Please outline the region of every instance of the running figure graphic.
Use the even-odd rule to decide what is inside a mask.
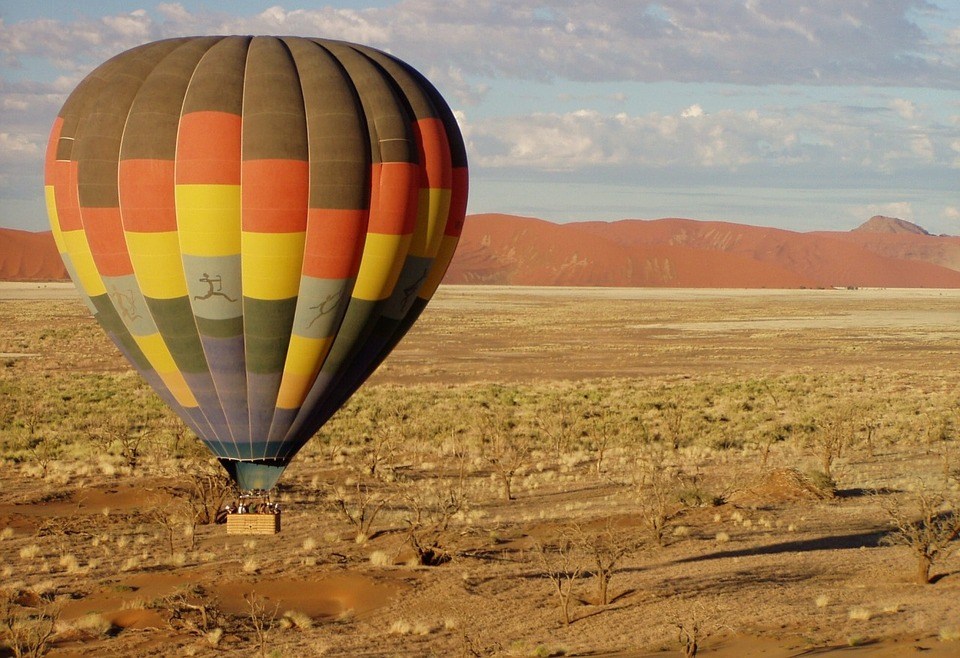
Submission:
[[[235,302],[238,300],[230,297],[222,290],[222,276],[218,275],[212,278],[206,273],[203,273],[203,277],[198,280],[202,283],[207,283],[209,286],[209,290],[203,296],[197,295],[193,296],[195,300],[203,300],[208,299],[214,296],[221,296],[231,302]]]
[[[137,311],[137,307],[133,291],[129,290],[124,292],[115,289],[110,295],[114,302],[115,307],[118,309],[122,317],[129,322],[134,322],[142,317]]]
[[[329,294],[324,301],[317,305],[309,307],[312,310],[316,310],[317,314],[306,327],[311,328],[315,322],[325,315],[333,311],[338,305],[343,294],[343,289],[334,293]]]

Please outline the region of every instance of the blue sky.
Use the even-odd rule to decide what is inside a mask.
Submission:
[[[70,89],[103,59],[150,40],[190,34],[292,34],[347,39],[387,50],[416,66],[438,86],[459,118],[469,149],[471,180],[470,212],[508,212],[559,221],[677,216],[740,222],[801,230],[849,230],[877,213],[915,221],[934,233],[960,234],[960,3],[953,0],[699,0],[556,0],[551,2],[468,0],[289,2],[230,1],[0,0],[0,226],[41,230],[47,226],[42,197],[42,158],[50,125]]]

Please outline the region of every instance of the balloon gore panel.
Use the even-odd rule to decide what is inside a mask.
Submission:
[[[432,85],[412,67],[380,51],[351,43],[295,37],[230,36],[171,39],[143,45],[112,58],[90,73],[69,96],[53,126],[46,155],[45,193],[52,232],[70,275],[95,317],[135,368],[208,447],[243,490],[271,489],[298,450],[374,371],[422,312],[447,268],[460,235],[466,207],[467,165],[463,140],[452,112]]]

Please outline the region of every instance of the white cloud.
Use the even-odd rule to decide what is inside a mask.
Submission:
[[[871,204],[856,206],[851,209],[855,216],[860,217],[870,217],[878,215],[903,219],[909,221],[914,221],[915,217],[913,203],[902,201],[877,204]]]
[[[911,120],[915,118],[917,113],[917,109],[914,102],[906,99],[898,98],[891,101],[891,108],[902,118],[906,120]]]
[[[930,167],[949,168],[960,152],[960,139],[945,130],[907,128],[881,113],[853,112],[832,104],[812,104],[788,110],[776,107],[722,110],[707,114],[696,104],[675,115],[658,113],[630,114],[625,112],[603,113],[592,110],[480,119],[471,123],[472,161],[478,166],[496,168],[527,168],[547,170],[585,170],[592,167],[715,169],[736,172],[747,166],[758,166],[788,178],[798,171],[811,178],[827,178],[835,172],[884,175]]]
[[[289,9],[280,4],[249,16],[187,11],[180,3],[161,3],[154,8],[106,17],[102,21],[37,19],[8,24],[0,20],[0,55],[48,57],[66,54],[90,64],[145,40],[188,34],[283,33],[354,40],[389,49],[415,65],[437,64],[461,69],[465,75],[542,79],[720,82],[744,84],[793,83],[828,84],[873,84],[960,87],[960,59],[955,32],[926,30],[913,20],[917,10],[929,9],[926,0],[888,0],[882,3],[846,3],[842,12],[820,0],[798,0],[791,2],[716,0],[708,10],[689,0],[664,0],[633,5],[597,0],[572,3],[564,0],[516,0],[507,4],[490,0],[407,0],[391,6],[361,10],[331,8]]]
[[[161,3],[156,6],[158,12],[167,19],[173,21],[181,21],[181,22],[190,20],[190,14],[181,3]]]
[[[9,153],[35,154],[40,152],[40,148],[37,143],[21,135],[12,135],[6,132],[0,132],[0,153],[6,154]]]

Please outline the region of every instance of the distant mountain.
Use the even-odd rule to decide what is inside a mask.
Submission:
[[[454,284],[751,288],[902,287],[960,288],[960,237],[934,236],[914,224],[895,218],[875,216],[853,231],[806,233],[729,223],[674,218],[557,224],[535,218],[498,214],[468,216],[461,241],[444,283]],[[0,280],[61,280],[67,276],[50,234],[0,229]]]
[[[50,231],[37,233],[12,229],[0,228],[0,281],[51,281],[68,279],[68,276]]]
[[[488,214],[468,217],[462,240],[444,282],[451,283],[484,283],[514,285],[632,286],[782,288],[819,287],[960,287],[960,238],[930,236],[925,233],[878,233],[866,231],[804,233],[723,222],[709,222],[684,219],[633,220],[556,224],[533,218]]]
[[[897,218],[876,215],[872,217],[864,223],[852,231],[859,232],[866,232],[890,234],[899,234],[930,235],[925,229],[911,222]]]

